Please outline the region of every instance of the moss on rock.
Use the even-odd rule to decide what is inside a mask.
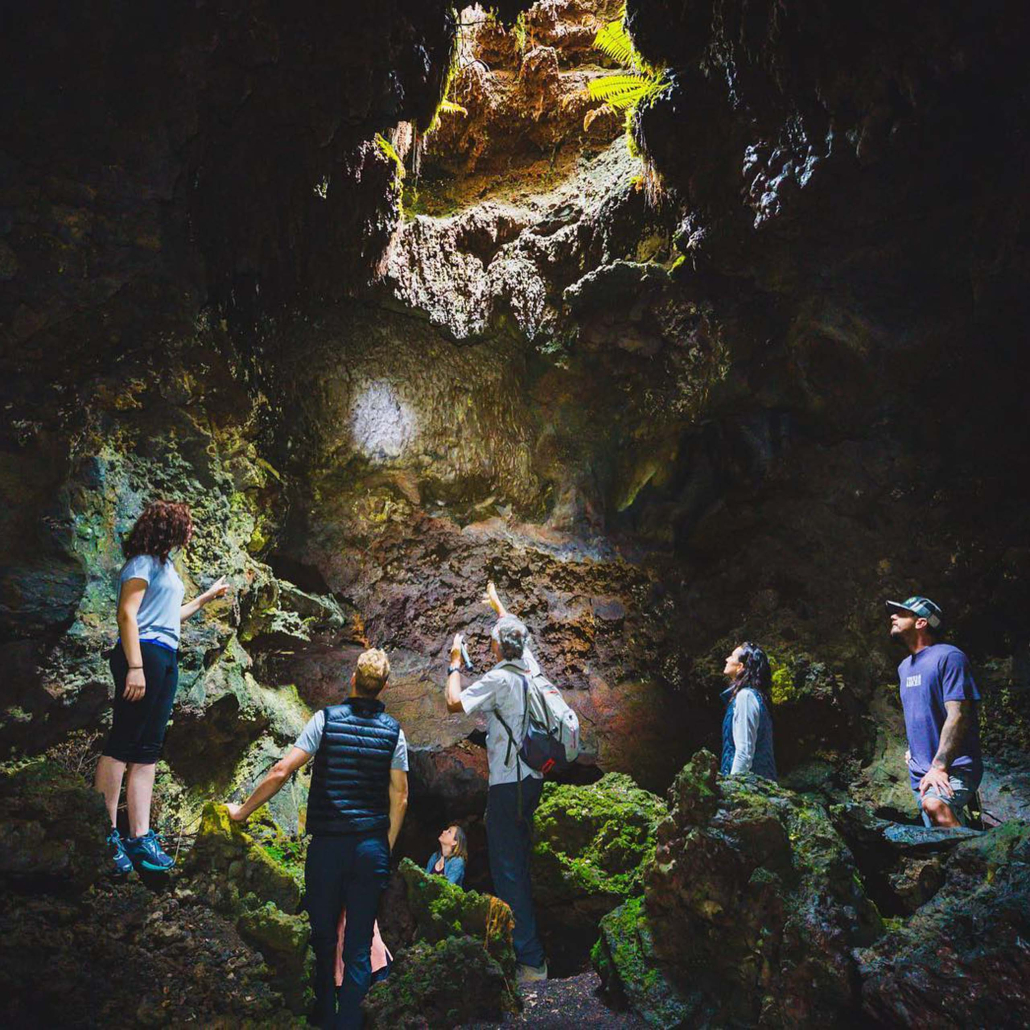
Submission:
[[[293,848],[267,817],[254,828],[261,836],[260,843],[229,818],[227,806],[211,802],[204,807],[200,830],[186,865],[186,875],[191,878],[193,889],[210,905],[233,921],[242,938],[260,950],[273,975],[273,982],[293,1012],[302,1012],[307,1004],[311,955],[308,945],[310,932],[307,916],[298,914],[304,881],[297,848]]]
[[[474,1020],[501,1020],[508,1011],[516,1011],[521,1003],[515,985],[515,958],[512,943],[513,918],[509,906],[493,896],[459,889],[442,877],[429,875],[411,861],[405,858],[397,867],[406,900],[406,923],[414,930],[408,946],[400,949],[388,981],[372,990],[365,1003],[367,1027],[448,1027]]]
[[[512,941],[514,921],[509,906],[494,896],[471,891],[464,891],[442,877],[429,875],[409,859],[403,859],[397,869],[405,884],[408,904],[416,925],[416,937],[423,941],[434,943],[467,934],[481,942],[482,946],[509,978],[515,973],[515,960]]]
[[[551,969],[559,975],[580,971],[587,962],[590,948],[596,938],[599,919],[618,905],[641,891],[643,866],[654,853],[657,826],[668,810],[663,800],[641,788],[627,774],[609,773],[593,784],[582,786],[546,784],[534,821],[535,842],[532,855],[533,888],[539,927]]]
[[[89,887],[103,871],[105,860],[105,838],[110,826],[102,798],[79,776],[46,759],[38,759],[25,764],[0,770],[0,881],[8,885],[44,885],[52,889],[77,893]]]
[[[588,895],[606,894],[622,900],[640,891],[643,863],[653,854],[657,824],[668,812],[662,799],[638,787],[629,775],[610,772],[596,783],[586,786],[546,784],[534,821],[535,842],[533,852],[534,892],[539,904],[557,904]]]
[[[422,1030],[434,1027],[452,1027],[475,1020],[500,1022],[508,1012],[518,1008],[517,997],[501,965],[484,949],[479,941],[466,934],[431,943],[419,941],[398,955],[387,981],[373,987],[364,1003],[365,1025],[372,1030]]]
[[[660,826],[655,861],[646,867],[644,908],[628,908],[605,924],[595,957],[608,983],[656,1025],[670,1025],[656,975],[667,979],[690,1009],[690,1021],[779,1025],[832,1021],[856,1003],[857,976],[852,948],[871,941],[880,931],[879,916],[865,895],[851,853],[820,804],[756,776],[719,778],[714,755],[703,751],[694,756],[670,788],[671,812]]]
[[[270,901],[264,904],[245,908],[236,921],[236,926],[242,938],[260,951],[274,972],[272,986],[279,990],[289,1008],[298,1013],[304,1011],[310,999],[310,984],[313,955],[309,948],[310,926],[305,915],[288,915]]]
[[[225,805],[209,802],[203,810],[201,826],[187,864],[187,871],[195,877],[207,877],[208,887],[227,888],[231,882],[240,893],[252,892],[263,900],[273,902],[286,913],[296,912],[300,904],[302,890],[295,873],[278,861],[267,846],[261,846],[232,819]]]
[[[655,955],[653,932],[648,922],[643,897],[638,897],[625,902],[602,919],[600,926],[601,935],[591,952],[591,958],[609,998],[620,1007],[627,1006],[642,1014],[651,1026],[661,1028],[681,1027],[694,1012],[694,1008],[664,973]]]

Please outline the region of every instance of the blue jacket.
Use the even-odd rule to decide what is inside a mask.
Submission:
[[[391,763],[400,733],[399,723],[385,712],[382,702],[372,699],[351,697],[341,704],[325,708],[326,721],[321,742],[315,755],[306,824],[308,832],[314,835],[337,835],[386,831],[389,826],[389,788]]]
[[[441,856],[440,852],[436,851],[427,863],[426,872],[431,874],[442,875],[451,883],[463,888],[465,869],[465,860],[459,856],[455,856],[445,859],[442,874],[435,874],[435,866]]]
[[[751,693],[757,700],[759,707],[759,720],[755,738],[751,741],[753,756],[749,771],[774,781],[778,779],[774,756],[772,718],[767,706],[760,693],[749,688],[743,688]],[[723,692],[722,697],[728,702],[723,722],[722,733],[722,757],[719,771],[724,775],[730,775],[736,754],[733,732],[733,724],[738,695],[734,697],[732,687]]]

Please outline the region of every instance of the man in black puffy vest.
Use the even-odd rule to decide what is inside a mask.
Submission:
[[[403,731],[377,698],[389,677],[389,662],[384,652],[375,648],[360,655],[351,682],[352,693],[344,702],[316,713],[286,756],[275,765],[243,805],[228,805],[233,820],[242,821],[279,791],[291,774],[315,756],[307,813],[307,829],[312,835],[305,867],[306,904],[311,922],[311,941],[315,954],[315,1022],[321,1027],[349,1028],[361,1026],[361,1002],[368,990],[371,976],[370,951],[378,903],[389,877],[389,856],[400,830],[407,804],[407,749]],[[337,1009],[334,972],[338,919],[344,907],[347,913],[343,952],[345,972]]]

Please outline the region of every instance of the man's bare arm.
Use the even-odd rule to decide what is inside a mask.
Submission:
[[[972,716],[972,701],[965,700],[961,701],[945,701],[947,714],[945,722],[942,727],[939,746],[932,763],[933,768],[945,771],[949,770],[952,759],[958,754],[968,729]]]
[[[390,823],[388,833],[389,848],[392,852],[400,831],[405,815],[408,802],[408,788],[407,773],[403,770],[391,769],[389,789],[390,809],[389,813]]]
[[[461,660],[461,634],[456,634],[453,641],[450,656],[450,667],[456,671],[449,672],[446,685],[446,705],[449,713],[459,713],[464,711],[460,698],[462,688],[460,668]]]
[[[498,595],[494,583],[490,581],[483,599],[484,603],[490,605],[494,610],[499,619],[508,613]]]
[[[250,796],[242,805],[228,804],[230,815],[234,821],[244,821],[254,811],[276,794],[282,787],[292,773],[304,765],[312,757],[311,753],[295,746],[272,767]]]
[[[450,665],[457,670],[448,674],[445,696],[448,713],[460,713],[465,711],[459,698],[462,690],[460,669],[461,659],[461,634],[456,634],[453,641],[450,656]],[[508,613],[499,598],[494,584],[491,580],[488,585],[482,601],[493,608],[499,619]]]

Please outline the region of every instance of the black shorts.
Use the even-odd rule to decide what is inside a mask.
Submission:
[[[128,663],[121,644],[117,644],[110,657],[110,665],[115,685],[112,727],[103,751],[104,755],[120,761],[138,764],[154,764],[160,757],[178,683],[177,652],[151,642],[141,641],[140,645],[146,686],[145,694],[140,700],[131,702],[124,699]]]

